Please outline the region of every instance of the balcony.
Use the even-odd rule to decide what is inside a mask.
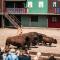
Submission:
[[[8,1],[27,1],[25,0],[5,0]]]
[[[27,8],[6,8],[6,13],[13,14],[18,14],[27,13]]]

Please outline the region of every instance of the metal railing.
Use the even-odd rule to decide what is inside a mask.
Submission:
[[[19,13],[27,13],[27,8],[6,8],[6,12],[11,14],[12,13],[18,14]]]
[[[25,0],[5,0],[8,1],[27,1]]]

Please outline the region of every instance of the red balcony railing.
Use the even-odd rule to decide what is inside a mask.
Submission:
[[[22,13],[27,13],[27,8],[6,8],[6,12],[10,14],[13,13],[17,14]]]

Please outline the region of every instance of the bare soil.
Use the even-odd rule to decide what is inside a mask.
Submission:
[[[52,46],[51,47],[47,46],[36,46],[39,48],[31,48],[31,50],[30,51],[43,52],[56,53],[58,53],[59,55],[60,51],[60,29],[54,28],[56,29],[50,28],[23,28],[22,31],[22,33],[33,32],[37,32],[45,34],[51,37],[53,37],[57,39],[58,43],[56,44],[52,44]],[[0,28],[0,46],[3,47],[5,46],[5,44],[7,37],[18,35],[20,32],[18,34],[18,29],[14,29],[6,28]]]

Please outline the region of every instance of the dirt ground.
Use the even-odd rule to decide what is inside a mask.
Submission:
[[[37,46],[40,48],[31,48],[30,52],[31,51],[34,51],[39,52],[37,51],[41,52],[45,52],[54,53],[58,53],[59,55],[60,49],[60,29],[56,29],[55,27],[55,29],[51,28],[23,28],[22,31],[23,33],[30,32],[34,32],[32,31],[42,33],[52,37],[56,38],[58,42],[57,44],[52,44],[52,46],[51,47],[45,46]],[[2,29],[4,28],[0,28],[0,46],[5,46],[5,44],[7,37],[14,36],[14,35],[18,35],[20,33],[16,33],[19,31],[16,29],[12,29],[6,28]]]

